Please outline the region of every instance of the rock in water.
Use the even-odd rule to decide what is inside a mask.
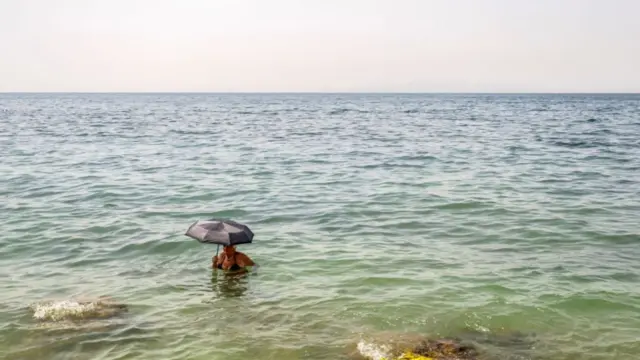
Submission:
[[[475,347],[458,340],[446,339],[432,339],[424,337],[417,338],[407,335],[392,339],[387,337],[383,343],[359,341],[357,348],[360,357],[370,360],[477,360],[479,354]]]
[[[35,304],[31,306],[33,313],[33,318],[39,321],[44,321],[53,322],[64,321],[105,319],[114,317],[128,311],[128,307],[124,304],[114,302],[107,298],[99,298],[97,299],[69,300],[55,301],[49,301]]]
[[[478,356],[478,351],[473,346],[461,343],[453,340],[442,339],[440,340],[425,340],[412,349],[410,353],[437,360],[475,360]]]

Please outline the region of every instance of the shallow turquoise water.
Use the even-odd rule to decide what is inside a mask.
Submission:
[[[487,359],[639,359],[640,346],[640,96],[568,95],[338,95],[4,94],[0,96],[0,226],[3,231],[0,240],[0,357],[15,359],[341,359],[363,337],[389,332],[481,337],[520,332],[535,344],[525,349],[480,341]],[[224,216],[249,224],[256,234],[255,243],[242,248],[262,267],[249,277],[230,278],[212,273],[209,262],[215,250],[182,235],[195,219]],[[108,295],[131,306],[121,317],[70,326],[38,323],[28,306],[45,300]]]

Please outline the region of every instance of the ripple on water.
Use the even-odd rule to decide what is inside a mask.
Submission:
[[[637,213],[640,209],[636,169],[640,168],[636,114],[640,108],[640,98],[629,95],[366,95],[62,94],[0,95],[0,151],[5,155],[0,165],[0,223],[2,227],[0,269],[5,276],[0,294],[0,353],[11,359],[198,359],[223,358],[344,359],[362,339],[381,332],[430,334],[473,338],[493,357],[517,359],[601,359],[638,357],[637,332],[640,322]],[[182,235],[196,218],[227,217],[250,223],[256,234],[255,244],[241,247],[263,266],[246,277],[222,276],[208,268],[216,247],[204,246]],[[111,322],[96,321],[54,328],[33,322],[26,305],[53,298],[64,300],[80,295],[88,297],[111,296],[131,307],[127,317]],[[529,337],[535,332],[535,347],[527,348]]]

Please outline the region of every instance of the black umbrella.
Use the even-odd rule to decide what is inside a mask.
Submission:
[[[200,220],[193,223],[187,230],[185,235],[197,240],[201,243],[217,244],[216,256],[217,258],[220,245],[229,246],[252,243],[254,235],[248,226],[228,219],[214,219]]]
[[[251,243],[254,235],[248,226],[231,220],[221,219],[211,219],[207,220],[198,220],[189,227],[185,234],[186,235],[202,243],[207,243],[221,245],[225,246]]]

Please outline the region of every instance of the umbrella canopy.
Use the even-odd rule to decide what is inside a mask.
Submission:
[[[230,220],[218,219],[211,219],[207,220],[198,220],[189,227],[185,234],[186,235],[202,243],[206,243],[222,245],[233,245],[251,243],[254,235],[248,226]]]

